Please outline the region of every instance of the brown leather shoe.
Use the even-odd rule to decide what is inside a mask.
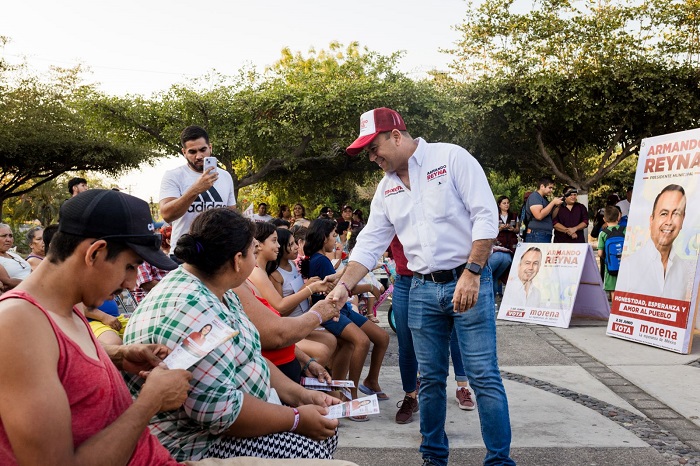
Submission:
[[[456,393],[456,398],[460,409],[470,411],[475,409],[475,404],[472,399],[471,392],[465,387],[458,387]]]
[[[417,398],[413,398],[409,395],[405,395],[404,399],[398,402],[397,406],[399,410],[396,415],[396,423],[401,424],[406,424],[412,422],[413,413],[417,412],[419,409],[418,401]]]

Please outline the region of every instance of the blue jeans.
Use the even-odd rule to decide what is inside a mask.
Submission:
[[[530,243],[551,243],[552,237],[552,230],[532,230],[531,232],[527,233],[526,237],[525,242]]]
[[[411,285],[409,307],[409,326],[411,330],[418,363],[421,369],[420,412],[420,429],[423,439],[420,450],[424,459],[428,459],[440,466],[446,466],[449,454],[448,438],[445,432],[446,406],[446,380],[449,372],[448,359],[449,337],[455,327],[467,376],[476,396],[483,440],[487,450],[483,465],[516,465],[509,456],[511,433],[507,399],[498,367],[493,291],[490,268],[486,267],[482,273],[477,305],[463,313],[453,313],[452,299],[457,281],[439,284],[414,277]]]
[[[394,284],[394,288],[392,298],[392,306],[396,327],[396,331],[399,349],[399,366],[403,389],[406,393],[410,393],[416,390],[416,380],[418,369],[418,365],[415,354],[412,336],[408,324],[409,293],[413,276],[407,276],[397,275]]]
[[[495,297],[499,287],[499,280],[501,276],[512,263],[512,257],[510,253],[499,251],[494,251],[488,259],[488,264],[491,269],[493,278],[493,292]]]
[[[453,327],[453,330],[450,337],[450,353],[453,365],[454,372],[455,376],[455,380],[459,382],[467,382],[468,378],[465,371],[462,359],[456,328]]]
[[[399,368],[404,392],[410,393],[416,390],[416,377],[418,370],[418,364],[416,358],[412,336],[408,324],[409,291],[413,277],[397,275],[394,285],[394,289],[392,297],[392,306],[396,327],[396,331],[399,348]],[[461,382],[468,381],[463,364],[456,331],[454,328],[450,338],[450,349],[456,381]]]

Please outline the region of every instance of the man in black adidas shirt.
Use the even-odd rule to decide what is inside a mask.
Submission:
[[[236,203],[232,178],[228,172],[217,167],[203,170],[204,158],[212,156],[212,149],[207,132],[199,126],[189,126],[182,131],[181,136],[182,153],[188,163],[165,173],[161,182],[160,193],[160,213],[165,221],[172,224],[173,229],[171,239],[172,250],[174,250],[180,236],[188,232],[190,225],[196,216],[206,210],[218,207],[227,207],[234,208]]]

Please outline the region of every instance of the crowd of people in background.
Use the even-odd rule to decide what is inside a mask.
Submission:
[[[605,205],[596,210],[586,206],[578,201],[578,191],[574,186],[566,185],[561,189],[561,196],[555,195],[555,182],[550,178],[544,177],[539,180],[536,190],[525,192],[519,210],[512,209],[513,204],[507,196],[499,196],[496,201],[499,212],[499,233],[488,261],[494,277],[494,296],[502,295],[502,289],[508,278],[516,246],[521,242],[532,243],[590,243],[595,248],[600,259],[600,273],[607,292],[614,292],[616,276],[606,272],[605,257],[605,246],[608,234],[600,235],[607,228],[613,228],[624,233],[633,190],[631,186],[626,190],[625,197],[621,200],[619,195],[614,193],[607,196]]]
[[[627,188],[624,198],[614,193],[607,196],[604,206],[596,210],[577,202],[578,192],[573,186],[564,186],[561,196],[552,195],[555,188],[554,182],[547,177],[539,181],[537,190],[525,192],[520,210],[512,209],[516,205],[508,196],[499,196],[496,200],[499,213],[499,230],[489,262],[494,278],[494,296],[502,295],[503,287],[510,271],[510,265],[518,242],[584,243],[589,241],[588,233],[598,248],[597,254],[600,258],[600,273],[608,291],[614,291],[611,275],[605,275],[604,237],[599,241],[601,231],[613,222],[604,218],[606,207],[613,206],[619,213],[618,222],[613,225],[625,228],[632,194],[632,187]],[[10,290],[40,264],[45,255],[42,226],[31,227],[24,235],[29,254],[23,257],[14,252],[14,236],[9,225],[0,224],[0,280],[4,290]],[[358,235],[364,225],[364,212],[346,204],[341,207],[337,219],[331,207],[323,206],[316,217],[335,220],[337,228],[337,240],[333,251],[326,254],[336,267],[348,258],[347,238]],[[269,222],[277,227],[298,231],[302,227],[308,228],[311,222],[302,203],[292,205],[280,204],[277,209],[277,216],[268,214],[269,205],[261,201],[251,219],[256,222]],[[131,291],[137,303],[164,277],[164,272],[144,264],[140,267],[137,287]],[[68,184],[68,192],[74,196],[88,189],[87,182],[84,178],[72,178]],[[163,250],[169,254],[173,225],[165,224],[159,231],[163,238]],[[375,294],[368,293],[371,301]],[[589,210],[593,213],[589,222]],[[368,317],[375,321],[374,315]]]
[[[378,375],[390,340],[373,311],[387,284],[378,282],[369,264],[364,278],[358,276],[351,285],[340,280],[366,221],[363,211],[345,203],[337,210],[323,205],[314,216],[301,203],[280,205],[271,212],[267,202],[259,202],[249,220],[237,212],[231,175],[216,166],[205,169],[203,159],[212,155],[212,144],[203,128],[192,126],[182,131],[181,142],[185,164],[167,173],[161,183],[160,211],[165,223],[157,229],[157,244],[140,236],[114,233],[103,238],[128,242],[139,259],[133,267],[133,279],[124,279],[127,291],[116,290],[101,305],[83,288],[75,285],[82,302],[74,303],[83,313],[95,338],[111,355],[133,345],[155,362],[188,335],[196,321],[214,315],[240,332],[238,337],[216,349],[193,368],[183,403],[167,402],[144,423],[175,460],[249,456],[330,459],[337,446],[337,421],[323,417],[328,407],[346,400],[340,392],[332,396],[302,388],[303,377],[352,381],[351,400],[368,393],[384,401],[390,398],[382,389]],[[564,186],[556,196],[554,181],[545,177],[521,201],[500,195],[489,208],[498,213],[497,238],[485,253],[493,278],[487,289],[495,298],[502,293],[518,243],[583,243],[588,241],[589,215],[574,186]],[[396,236],[384,254],[396,261],[394,296],[402,384],[406,395],[397,405],[396,423],[407,424],[418,410],[418,364],[409,326],[408,296],[411,277],[435,278],[411,272],[401,243]],[[13,251],[15,235],[9,225],[0,224],[0,283],[3,293],[14,289],[44,262],[62,264],[72,252],[59,253],[48,247],[57,231],[65,249],[66,232],[61,219],[58,225],[34,226],[26,231],[27,257]],[[616,277],[605,269],[605,242],[625,227],[632,191],[630,187],[624,200],[610,194],[604,207],[594,213],[591,234],[597,241],[605,290],[614,291]],[[451,351],[457,382],[457,405],[465,411],[476,408],[460,348],[457,326],[451,334]],[[89,190],[85,178],[73,178],[68,184],[71,202],[85,204],[88,195],[99,199],[103,190]],[[145,392],[144,372],[132,372],[126,376],[131,394],[136,399]],[[88,217],[93,222],[112,220],[92,212]],[[392,132],[390,136],[407,149],[410,144]],[[349,416],[351,421],[368,422],[369,416]],[[141,206],[129,196],[115,201]],[[365,378],[361,378],[368,355],[371,361]],[[74,241],[95,236],[87,233]],[[133,306],[124,304],[133,297]]]

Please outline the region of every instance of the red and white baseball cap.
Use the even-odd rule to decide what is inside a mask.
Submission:
[[[393,110],[385,107],[382,107],[363,113],[360,118],[360,136],[345,150],[349,155],[354,156],[358,154],[380,133],[397,129],[404,132],[406,129],[405,123],[400,114]]]

